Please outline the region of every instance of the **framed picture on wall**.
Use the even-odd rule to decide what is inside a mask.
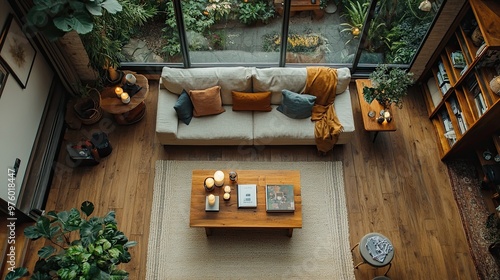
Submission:
[[[8,73],[5,67],[0,63],[0,98],[1,96],[7,79]]]
[[[23,31],[19,22],[14,16],[13,14],[9,14],[5,25],[0,36],[0,58],[8,70],[23,89],[26,88],[36,55],[36,50],[31,42]]]

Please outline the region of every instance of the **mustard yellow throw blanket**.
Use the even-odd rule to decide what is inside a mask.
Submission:
[[[307,73],[306,86],[304,90],[304,93],[316,96],[317,98],[313,107],[312,112],[311,120],[315,122],[315,138],[318,151],[325,153],[331,150],[336,143],[340,134],[344,130],[338,118],[334,109],[334,103],[336,95],[337,77],[337,70],[329,67],[307,67]]]

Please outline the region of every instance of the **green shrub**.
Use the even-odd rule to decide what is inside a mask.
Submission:
[[[256,23],[260,21],[266,24],[275,16],[275,9],[273,5],[269,5],[268,2],[262,2],[257,0],[252,2],[243,2],[238,5],[238,15],[237,17],[240,22],[246,25],[251,25]]]

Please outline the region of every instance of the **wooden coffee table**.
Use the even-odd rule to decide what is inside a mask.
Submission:
[[[118,124],[125,125],[136,123],[141,120],[145,114],[146,106],[144,101],[148,95],[149,87],[148,79],[143,75],[129,71],[124,71],[124,79],[121,84],[111,87],[105,87],[101,93],[101,108],[105,111],[114,115],[115,120]],[[116,97],[115,90],[116,86],[121,86],[125,84],[125,75],[129,73],[136,75],[136,84],[142,87],[141,90],[131,97],[130,103],[126,104],[122,103],[122,101]]]
[[[293,229],[302,227],[302,213],[300,179],[300,172],[296,170],[236,170],[239,184],[257,184],[257,208],[237,208],[237,193],[235,184],[230,184],[228,177],[229,170],[222,170],[225,174],[225,185],[231,186],[231,197],[229,201],[224,201],[222,197],[224,193],[223,188],[214,188],[216,189],[208,193],[204,188],[204,179],[207,177],[212,177],[216,170],[193,170],[192,175],[191,205],[190,208],[190,227],[201,227],[205,228],[207,236],[211,236],[213,228],[236,228],[259,229],[286,229],[288,237],[292,237]],[[295,211],[291,213],[267,213],[265,206],[265,188],[266,184],[290,184],[294,186],[294,193]],[[205,211],[206,195],[213,194],[219,197],[219,212],[209,212]]]
[[[357,79],[356,84],[361,110],[363,122],[365,130],[371,132],[375,132],[374,136],[373,141],[374,142],[379,132],[384,131],[396,131],[396,120],[394,106],[391,110],[392,120],[391,122],[384,122],[380,125],[377,121],[380,111],[384,109],[380,103],[375,100],[369,104],[365,101],[363,93],[364,86],[371,87],[371,79]],[[375,111],[375,117],[371,117],[368,115],[369,111]]]

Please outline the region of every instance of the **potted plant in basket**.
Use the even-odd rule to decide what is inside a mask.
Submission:
[[[47,245],[38,250],[39,259],[36,264],[30,279],[128,279],[128,272],[116,268],[121,263],[128,263],[132,258],[127,249],[136,245],[136,241],[129,241],[122,231],[118,230],[113,210],[103,217],[89,217],[95,208],[91,202],[86,201],[81,204],[81,210],[86,216],[82,217],[80,211],[74,208],[68,211],[55,212],[51,211],[44,215],[39,217],[34,225],[26,228],[24,232],[27,238],[34,240],[45,237]],[[22,266],[8,273],[5,279],[10,280],[20,279],[28,274],[28,270]]]
[[[395,104],[398,108],[402,108],[402,99],[407,93],[408,87],[413,84],[413,73],[406,72],[405,70],[398,68],[389,69],[387,65],[383,64],[378,66],[370,75],[370,79],[372,83],[372,87],[364,87],[363,92],[364,98],[367,103],[371,103],[373,100],[377,100],[385,109],[389,109],[392,104]]]

